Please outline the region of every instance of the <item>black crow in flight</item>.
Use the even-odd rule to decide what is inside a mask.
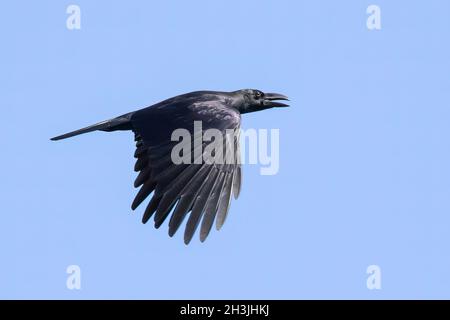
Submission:
[[[104,131],[129,130],[134,132],[136,144],[135,156],[137,160],[134,169],[139,173],[133,186],[140,188],[131,206],[134,211],[153,191],[152,197],[145,210],[142,220],[145,224],[155,212],[155,228],[159,227],[170,213],[175,205],[169,224],[169,235],[173,236],[186,216],[190,212],[184,235],[184,242],[188,245],[201,219],[200,239],[203,243],[216,219],[216,229],[221,229],[227,215],[232,193],[236,199],[240,192],[241,172],[238,134],[234,135],[232,143],[226,137],[226,132],[239,132],[241,114],[277,107],[284,107],[289,105],[274,100],[289,100],[283,94],[265,93],[258,90],[247,89],[230,92],[200,91],[177,96],[140,110],[133,112],[55,137],[50,140],[59,140],[97,130]],[[205,161],[196,161],[175,164],[172,158],[172,149],[180,141],[172,141],[172,133],[177,129],[186,129],[196,141],[207,129],[217,129],[236,151],[230,161],[223,162]],[[197,160],[198,155],[202,156],[207,148],[216,139],[202,139],[199,144],[189,142],[189,149],[194,156],[190,159]],[[194,132],[194,121],[201,121],[200,136]]]

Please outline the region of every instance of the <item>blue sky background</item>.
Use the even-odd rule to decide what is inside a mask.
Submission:
[[[312,298],[450,298],[450,42],[449,1],[255,1],[78,1],[11,1],[2,3],[0,14],[1,151],[0,298],[145,298],[156,299],[239,298],[289,299]],[[243,116],[243,128],[279,128],[281,142],[279,175],[261,177],[258,166],[245,166],[242,196],[232,204],[228,221],[220,232],[213,231],[204,245],[196,237],[188,247],[183,244],[181,231],[171,240],[167,234],[167,223],[159,230],[140,224],[142,209],[132,213],[130,207],[134,194],[134,146],[132,133],[96,133],[56,143],[48,140],[52,136],[140,108],[178,94],[200,89],[233,90],[247,87],[285,93],[293,100],[291,109],[274,110]],[[366,7],[372,3],[382,7],[382,31],[369,31],[366,27]],[[81,30],[69,31],[66,27],[66,7],[73,2],[81,7]],[[66,289],[66,266],[74,264],[82,267],[81,291]],[[366,266],[379,264],[382,274],[382,290],[366,289]]]

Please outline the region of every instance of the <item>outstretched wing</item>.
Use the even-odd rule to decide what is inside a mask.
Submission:
[[[159,228],[172,211],[169,224],[169,235],[173,236],[185,218],[189,214],[184,236],[186,245],[190,242],[201,221],[200,238],[203,242],[208,235],[215,220],[217,230],[221,228],[227,216],[232,193],[236,199],[239,194],[241,182],[241,173],[239,143],[240,113],[227,106],[225,101],[214,99],[209,100],[204,94],[202,99],[186,97],[166,101],[159,104],[136,112],[131,119],[135,134],[136,146],[135,156],[137,160],[134,169],[139,173],[133,185],[140,188],[132,204],[133,211],[153,192],[151,199],[147,205],[142,220],[144,224],[154,215],[155,227]],[[191,163],[175,164],[172,158],[172,149],[176,144],[190,151]],[[177,129],[186,129],[193,139],[186,141],[171,141],[172,132]],[[203,136],[208,129],[216,129],[222,138],[223,146],[217,148],[212,152],[219,142],[214,139],[208,140]],[[201,122],[201,131],[195,130]],[[193,121],[199,121],[196,128]],[[213,155],[213,160],[206,157]]]

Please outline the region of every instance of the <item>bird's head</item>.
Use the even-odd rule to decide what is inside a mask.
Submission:
[[[288,101],[289,99],[284,95],[276,93],[265,93],[259,90],[253,89],[244,89],[233,92],[236,101],[235,105],[242,115],[242,113],[246,113],[253,112],[276,107],[288,107],[289,105],[275,100],[281,100]]]

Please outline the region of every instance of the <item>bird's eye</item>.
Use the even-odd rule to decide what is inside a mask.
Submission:
[[[263,95],[263,93],[259,91],[255,91],[254,95],[256,99],[258,99],[262,97]]]

